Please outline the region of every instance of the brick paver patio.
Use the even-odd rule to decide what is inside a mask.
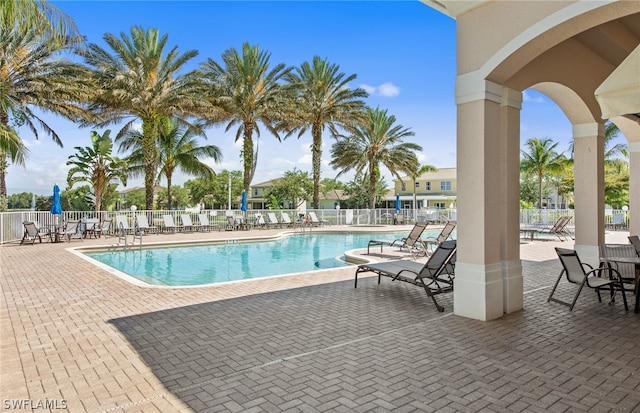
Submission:
[[[597,301],[592,290],[583,291],[574,311],[545,301],[560,268],[552,246],[572,247],[572,242],[538,242],[522,245],[525,298],[525,310],[492,322],[481,322],[452,315],[451,295],[437,297],[447,310],[439,314],[418,288],[384,279],[378,286],[375,277],[361,279],[357,289],[353,289],[353,268],[327,270],[315,273],[196,288],[147,288],[134,286],[68,252],[66,248],[115,242],[113,238],[60,244],[6,245],[0,247],[2,296],[0,349],[2,409],[84,412],[220,412],[307,411],[311,412],[424,411],[640,412],[640,315],[625,311],[620,300],[611,306]],[[145,242],[272,234],[278,230],[147,236]],[[624,242],[625,233],[608,233],[608,242]]]

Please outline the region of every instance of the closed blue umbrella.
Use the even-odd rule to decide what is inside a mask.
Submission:
[[[401,209],[400,195],[398,194],[396,194],[395,207],[396,211],[398,211],[398,213]]]
[[[53,202],[52,206],[50,210],[51,214],[56,215],[60,215],[62,214],[62,210],[60,198],[60,190],[57,184],[55,184],[53,188]]]
[[[246,191],[244,191],[242,192],[241,205],[241,211],[246,212],[247,210],[247,196]]]

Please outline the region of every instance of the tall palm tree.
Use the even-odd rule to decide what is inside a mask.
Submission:
[[[69,39],[76,39],[80,37],[80,32],[73,20],[58,8],[45,0],[3,0],[0,4],[0,26],[3,31],[20,26],[29,30],[34,29],[38,34],[50,39],[58,40],[64,43]]]
[[[396,119],[394,115],[388,115],[386,110],[367,108],[365,113],[367,120],[363,125],[356,127],[351,135],[345,138],[341,138],[331,147],[332,160],[329,164],[340,171],[338,176],[350,170],[355,170],[356,176],[365,171],[369,178],[369,208],[375,208],[375,189],[376,183],[381,175],[380,170],[381,163],[395,176],[401,180],[400,172],[411,174],[418,169],[418,161],[415,151],[421,151],[422,147],[414,143],[404,142],[407,137],[414,136],[414,132],[401,125],[395,125]]]
[[[7,194],[6,181],[7,157],[15,164],[24,165],[27,150],[11,123],[18,125],[26,125],[38,139],[39,128],[51,137],[61,147],[62,141],[56,132],[42,119],[33,112],[34,108],[75,120],[81,117],[87,118],[87,113],[83,110],[82,103],[90,99],[92,89],[86,78],[86,70],[82,66],[62,57],[60,52],[74,48],[78,45],[78,38],[54,39],[40,35],[40,29],[16,25],[5,30],[0,27],[0,200],[4,200]]]
[[[335,137],[339,135],[337,128],[348,129],[363,119],[365,103],[362,99],[368,96],[367,92],[359,88],[351,89],[348,84],[357,78],[355,74],[348,76],[340,72],[339,66],[315,56],[311,63],[305,62],[287,77],[288,82],[297,89],[297,98],[295,102],[295,130],[298,130],[298,138],[310,128],[312,137],[313,201],[313,208],[319,208],[319,202],[322,148],[322,133],[325,127],[329,127],[331,134]]]
[[[278,128],[290,104],[289,91],[279,81],[292,70],[283,64],[277,64],[273,69],[269,70],[271,54],[244,42],[241,53],[232,48],[226,50],[222,56],[223,66],[210,58],[201,65],[202,77],[208,88],[213,99],[213,104],[223,108],[228,120],[226,131],[237,125],[235,140],[243,139],[243,187],[247,194],[256,169],[258,149],[257,140],[260,136],[259,122],[263,124],[277,139],[281,140]],[[257,135],[255,150],[253,138],[254,131]]]
[[[146,209],[152,209],[154,197],[153,191],[156,172],[156,140],[162,119],[176,116],[186,118],[190,116],[211,115],[214,110],[203,98],[196,71],[179,74],[188,62],[199,53],[195,50],[190,50],[180,55],[176,45],[165,53],[165,48],[168,38],[166,34],[161,36],[157,29],[145,29],[133,26],[128,37],[123,31],[118,38],[111,34],[104,34],[104,40],[111,50],[110,52],[95,44],[90,44],[84,61],[92,68],[96,84],[102,85],[96,94],[95,102],[89,107],[102,118],[97,124],[101,126],[129,119],[116,138],[116,140],[129,130],[137,119],[142,121],[142,142],[144,157],[144,176]]]
[[[77,153],[70,155],[66,165],[71,165],[67,178],[68,187],[71,188],[76,182],[87,182],[91,184],[93,194],[95,198],[95,210],[98,214],[102,209],[102,201],[110,185],[120,182],[125,186],[127,182],[127,172],[126,163],[116,157],[112,156],[113,143],[110,134],[111,130],[107,130],[101,135],[95,131],[90,131],[90,137],[92,146],[86,147],[74,147]]]
[[[542,190],[544,177],[548,174],[558,172],[562,170],[566,159],[564,155],[555,151],[558,143],[549,138],[540,139],[534,138],[530,138],[525,144],[529,151],[521,150],[523,158],[521,161],[521,171],[528,173],[532,173],[537,178],[538,184],[538,208],[542,208]]]
[[[214,170],[199,159],[206,158],[211,158],[217,163],[223,160],[220,149],[214,145],[199,146],[196,136],[207,138],[200,127],[193,128],[181,125],[176,119],[162,122],[156,142],[157,148],[156,154],[157,158],[155,162],[158,168],[156,183],[165,178],[167,182],[168,209],[172,209],[172,177],[176,171],[181,171],[194,176],[210,179],[215,175]],[[130,165],[129,170],[133,177],[143,175],[145,166],[144,159],[143,135],[139,131],[131,130],[121,139],[120,151],[133,150],[127,159]]]

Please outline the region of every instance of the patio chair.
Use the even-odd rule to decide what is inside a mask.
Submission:
[[[453,270],[453,263],[448,265],[456,252],[456,240],[449,240],[441,242],[425,264],[409,260],[397,260],[384,262],[361,264],[356,270],[354,288],[357,288],[358,274],[365,272],[373,272],[378,274],[378,284],[380,284],[382,276],[390,277],[394,281],[398,280],[418,286],[424,289],[428,297],[430,297],[436,307],[441,313],[445,308],[436,301],[435,294],[452,291],[453,287],[453,272],[447,272]]]
[[[539,230],[538,233],[543,234],[549,234],[556,235],[561,241],[565,241],[570,235],[567,230],[567,226],[573,217],[570,216],[562,216],[549,228],[544,228]]]
[[[62,238],[66,237],[68,242],[70,242],[72,238],[78,239],[82,240],[81,225],[80,227],[81,220],[70,220],[65,223],[65,225],[60,229],[59,234]]]
[[[428,253],[432,253],[433,249],[435,248],[443,242],[449,240],[453,231],[456,227],[456,223],[452,221],[448,221],[442,229],[440,233],[437,237],[428,237],[423,240]]]
[[[146,215],[142,214],[138,214],[136,217],[136,233],[142,236],[145,232],[148,233],[158,233],[158,227],[154,225],[149,225],[148,219]]]
[[[103,235],[104,235],[106,239],[108,237],[111,226],[113,220],[111,219],[104,219],[99,226],[94,226],[94,228],[93,232],[95,237],[99,238]]]
[[[171,230],[174,233],[180,229],[180,227],[175,224],[174,220],[172,215],[164,215],[162,216],[163,220],[163,231],[167,230]]]
[[[255,220],[253,226],[257,228],[260,228],[265,229],[267,226],[267,224],[264,219],[261,213],[255,213]]]
[[[115,219],[116,231],[124,231],[125,234],[129,234],[134,233],[134,228],[132,228],[129,224],[129,220],[127,216],[123,215],[116,215]]]
[[[414,259],[421,254],[426,255],[426,251],[425,246],[421,238],[422,234],[429,223],[423,222],[417,222],[414,226],[407,237],[398,239],[392,241],[382,240],[369,240],[367,248],[367,254],[369,254],[371,246],[380,246],[380,252],[382,253],[384,245],[392,247],[397,245],[401,251],[405,247],[412,255]]]
[[[281,215],[281,221],[284,226],[289,227],[295,227],[296,223],[297,222],[292,221],[288,213],[284,212],[282,212]]]
[[[207,230],[205,231],[210,232],[214,226],[215,225],[210,224],[207,214],[201,213],[202,214],[198,214],[199,223],[202,230]]]
[[[202,225],[198,224],[193,224],[193,223],[190,216],[191,215],[185,214],[180,215],[183,231],[198,231],[202,230]]]
[[[323,226],[329,222],[326,220],[320,220],[317,216],[315,212],[311,211],[307,213],[309,214],[308,215],[311,219],[311,224],[314,226]]]
[[[268,212],[267,215],[269,222],[268,220],[267,226],[270,227],[280,227],[281,229],[282,225],[281,222],[279,222],[274,212]]]
[[[628,238],[630,242],[634,247],[638,256],[640,256],[640,237],[637,235],[632,235],[634,236],[629,236]]]
[[[52,235],[53,235],[50,227],[45,225],[41,225],[38,221],[34,220],[33,222],[38,230],[38,234],[42,237],[49,237],[50,241],[52,241]]]
[[[609,260],[609,258],[620,257],[634,258],[638,256],[636,252],[635,247],[631,244],[600,244],[599,249],[600,249],[601,267],[614,268],[620,275],[625,291],[635,291],[635,264],[631,263],[614,262]],[[611,274],[609,278],[613,278]]]
[[[37,238],[41,244],[42,242],[41,235],[35,223],[31,221],[23,221],[24,233],[20,245],[22,245],[26,242],[30,242],[33,246]]]
[[[610,304],[615,301],[615,293],[618,289],[622,293],[625,309],[628,310],[626,297],[620,274],[615,268],[594,268],[586,263],[582,263],[576,251],[562,248],[555,248],[557,254],[563,267],[547,301],[561,304],[569,307],[570,312],[574,307],[579,295],[583,288],[586,286],[595,290],[599,301],[602,302],[601,298],[600,291],[606,289],[610,291]],[[553,296],[563,275],[564,275],[569,283],[578,285],[576,293],[570,302],[563,301]],[[611,274],[615,278],[605,277],[601,275]]]
[[[232,216],[227,216],[227,226],[226,230],[231,231],[237,230],[238,229],[235,218]]]
[[[90,238],[95,235],[95,230],[100,224],[100,220],[97,218],[87,218],[83,220],[82,219],[81,228],[83,225],[84,229],[83,231],[85,239],[86,237]]]

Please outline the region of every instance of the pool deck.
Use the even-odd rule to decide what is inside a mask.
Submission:
[[[560,268],[553,246],[573,247],[573,241],[536,241],[520,246],[524,277],[524,310],[486,323],[452,315],[452,294],[437,296],[446,311],[439,314],[420,288],[386,279],[378,286],[375,277],[361,278],[357,289],[353,288],[354,268],[347,268],[193,288],[150,288],[132,285],[70,253],[66,248],[114,244],[118,238],[0,247],[0,279],[2,294],[0,317],[0,389],[2,410],[96,412],[259,412],[267,411],[346,412],[390,411],[575,412],[640,412],[640,315],[625,311],[619,299],[613,306],[598,302],[592,290],[583,290],[574,311],[546,301]],[[280,230],[243,231],[156,235],[144,236],[144,243],[276,235]],[[607,231],[606,242],[626,242],[627,233]],[[397,250],[386,247],[384,256],[375,255],[377,259],[393,258]],[[408,229],[412,226],[395,226],[387,229]],[[335,225],[328,230],[345,230]]]

